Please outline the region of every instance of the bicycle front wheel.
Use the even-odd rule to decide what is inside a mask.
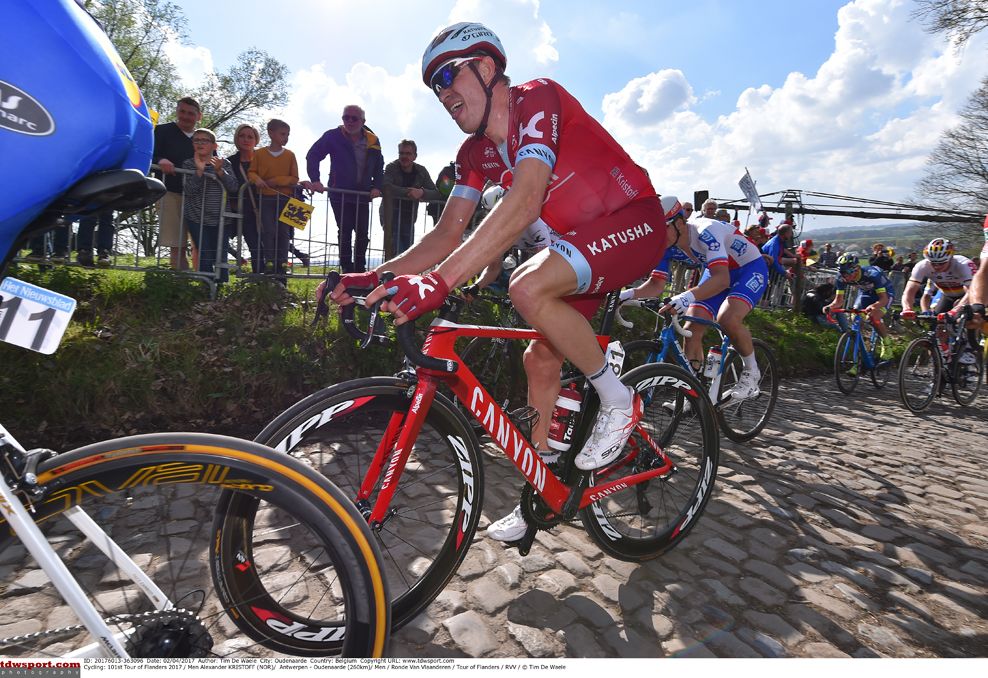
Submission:
[[[723,405],[715,408],[721,429],[728,438],[736,442],[746,442],[758,435],[769,421],[777,402],[780,378],[777,360],[766,343],[758,339],[753,339],[754,354],[760,373],[758,396],[736,402],[731,399]],[[723,399],[725,393],[731,390],[739,379],[744,367],[743,360],[736,350],[732,348],[729,352],[721,380],[719,399]]]
[[[966,352],[952,361],[951,370],[951,388],[954,399],[962,406],[969,406],[974,402],[981,388],[982,374],[984,369],[983,356],[979,346],[977,351]],[[970,362],[961,362],[961,357],[970,356]]]
[[[213,435],[176,433],[138,436],[97,443],[43,462],[37,471],[40,496],[30,498],[38,524],[131,657],[270,656],[272,652],[307,655],[383,656],[389,633],[388,590],[379,565],[380,557],[366,524],[333,485],[297,461],[251,442]],[[75,649],[86,655],[90,635],[74,624],[72,613],[8,530],[3,530],[4,561],[14,572],[0,602],[6,616],[20,620],[20,629],[37,633],[4,639],[2,652],[60,656]],[[210,524],[223,491],[256,503],[256,521],[242,527],[261,548],[224,552],[236,538]],[[209,571],[228,555],[234,556],[233,568],[214,570],[216,587],[210,586]],[[105,550],[108,540],[116,544],[129,559]],[[127,570],[131,560],[146,577]]]
[[[437,393],[400,477],[387,517],[372,531],[384,558],[383,567],[392,595],[392,621],[394,630],[411,620],[441,592],[466,555],[480,518],[483,498],[483,472],[477,439],[465,418],[446,397]],[[378,377],[341,383],[305,398],[275,419],[256,438],[282,452],[298,458],[332,480],[355,502],[358,490],[366,483],[374,489],[362,508],[369,513],[383,481],[389,474],[389,464],[373,470],[371,463],[379,446],[386,446],[388,463],[395,444],[398,427],[412,405],[409,384],[396,378]],[[237,507],[239,513],[250,514],[251,506]],[[231,504],[244,503],[236,495]]]
[[[660,341],[652,339],[641,339],[623,343],[623,347],[625,351],[625,355],[622,372],[626,373],[637,367],[650,363],[657,362],[661,347]]]
[[[601,485],[653,469],[667,467],[669,471],[642,483],[612,493],[581,510],[580,515],[586,531],[604,552],[620,560],[636,562],[658,557],[679,543],[694,526],[711,495],[718,465],[719,437],[711,406],[698,381],[679,367],[657,362],[636,368],[622,376],[622,382],[634,388],[643,399],[643,417],[616,462],[593,473],[592,484]]]
[[[942,369],[937,349],[931,340],[925,337],[921,337],[912,341],[904,351],[898,368],[898,381],[900,398],[905,406],[913,413],[918,413],[927,408],[937,394],[940,382]]]
[[[843,333],[837,343],[834,361],[834,372],[838,388],[842,393],[849,395],[854,391],[859,381],[861,368],[860,360],[856,353],[856,334],[852,332]]]

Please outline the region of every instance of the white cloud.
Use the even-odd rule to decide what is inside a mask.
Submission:
[[[211,51],[206,47],[182,44],[176,39],[171,39],[165,43],[165,53],[175,66],[178,74],[184,86],[190,90],[202,84],[206,75],[214,70],[214,64]]]
[[[709,123],[690,110],[697,100],[685,74],[660,71],[634,79],[618,92],[603,97],[604,126],[611,129],[636,159],[648,168],[658,191],[690,195],[703,187],[722,197],[740,197],[737,181],[748,166],[764,191],[794,188],[894,200],[906,198],[940,132],[956,122],[956,112],[988,71],[988,61],[984,57],[988,36],[980,35],[962,51],[954,51],[940,37],[927,35],[909,16],[912,6],[903,0],[854,0],[839,11],[833,52],[812,76],[793,71],[779,87],[768,84],[746,88],[738,97],[735,110]]]

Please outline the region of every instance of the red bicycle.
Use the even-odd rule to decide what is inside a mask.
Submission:
[[[625,561],[641,561],[657,557],[680,542],[697,522],[711,495],[718,463],[719,439],[713,411],[697,379],[677,366],[654,363],[624,373],[621,380],[643,395],[644,415],[617,461],[593,472],[578,471],[573,461],[591,427],[600,403],[593,388],[582,378],[583,409],[574,416],[572,445],[555,464],[547,465],[529,442],[523,414],[505,412],[455,351],[457,339],[478,337],[524,340],[542,339],[536,330],[457,324],[456,319],[464,300],[451,296],[428,330],[420,351],[411,322],[397,328],[397,339],[406,356],[408,369],[395,376],[359,379],[338,384],[303,399],[270,423],[256,439],[305,461],[345,489],[369,523],[381,549],[392,596],[393,629],[409,621],[441,592],[465,556],[479,522],[484,493],[483,454],[468,415],[478,422],[527,482],[521,492],[521,509],[530,529],[516,545],[524,556],[538,532],[579,517],[590,538],[608,555]],[[353,305],[344,308],[343,325],[365,344],[389,339],[356,329]],[[617,293],[608,297],[599,343],[605,347],[618,302]],[[459,408],[437,388],[445,383],[464,407]],[[367,328],[377,328],[377,308],[371,308]],[[348,290],[354,298],[370,290]]]

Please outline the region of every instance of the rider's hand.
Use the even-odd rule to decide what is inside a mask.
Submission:
[[[479,295],[480,289],[479,285],[475,283],[476,284],[461,286],[460,290],[466,301],[469,303],[471,302]]]
[[[906,320],[911,320],[915,319],[916,315],[915,311],[911,309],[905,309],[900,312],[900,318]]]
[[[351,273],[342,275],[339,284],[330,292],[329,297],[332,301],[342,306],[348,305],[354,303],[354,299],[347,292],[348,288],[359,288],[371,290],[379,286],[379,276],[374,270],[362,273]],[[324,287],[327,281],[323,281],[319,286],[316,293],[317,302],[321,299],[321,295],[325,294]]]
[[[790,281],[794,280],[794,271],[790,269],[786,269],[786,279]]]
[[[695,294],[691,291],[687,290],[671,298],[666,306],[661,309],[663,311],[667,310],[677,314],[684,314],[690,306],[695,302]]]
[[[620,302],[624,302],[634,298],[634,291],[633,287],[628,289],[625,289],[620,292],[619,298]]]
[[[395,314],[395,325],[401,325],[441,306],[449,293],[449,285],[436,271],[426,275],[399,275],[387,284],[386,293],[392,297],[381,306],[381,310]],[[382,296],[376,291],[367,297],[367,303],[371,304]]]

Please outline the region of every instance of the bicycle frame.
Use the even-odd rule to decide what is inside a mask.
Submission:
[[[877,363],[871,351],[867,351],[862,327],[863,317],[864,313],[857,313],[852,322],[849,331],[854,334],[853,351],[853,360],[856,364],[860,356],[865,369],[872,370],[877,367]],[[871,330],[871,346],[875,345],[878,333],[876,328],[872,325]]]
[[[83,658],[100,656],[129,657],[123,646],[127,633],[113,634],[94,606],[46,538],[1,472],[0,474],[0,509],[12,530],[49,578],[55,587],[96,641],[67,655],[66,658]],[[66,510],[64,514],[115,566],[126,574],[151,600],[158,611],[171,609],[175,606],[160,589],[108,535],[78,506]],[[22,454],[26,451],[0,423],[0,447],[9,446]]]
[[[407,418],[404,413],[396,412],[390,420],[356,498],[365,501],[369,499],[383,469],[384,474],[377,498],[369,517],[370,525],[383,523],[403,469],[441,382],[447,384],[553,512],[563,515],[565,506],[573,500],[571,488],[556,477],[529,442],[454,351],[455,341],[462,337],[503,338],[513,340],[537,340],[545,338],[535,330],[459,324],[437,318],[431,325],[422,349],[424,356],[457,362],[457,369],[454,373],[439,372],[420,367],[416,368],[417,380]],[[583,489],[577,508],[583,509],[603,497],[673,471],[674,465],[662,453],[657,445],[640,426],[636,431],[659,455],[663,462],[659,467],[601,485]],[[598,334],[597,339],[603,351],[610,338]],[[619,459],[612,467],[627,463],[627,459]],[[598,471],[598,475],[607,475],[606,468]]]
[[[715,321],[693,316],[683,316],[680,320],[714,328],[721,335],[721,357],[716,374],[711,378],[708,393],[708,398],[715,407],[719,405],[718,396],[721,381],[727,362],[727,355],[731,345],[730,339],[721,329],[720,325]],[[689,372],[696,374],[677,338],[677,334],[674,325],[668,321],[659,334],[660,350],[653,362],[664,362],[671,351],[678,364]],[[704,375],[700,374],[701,382]]]

